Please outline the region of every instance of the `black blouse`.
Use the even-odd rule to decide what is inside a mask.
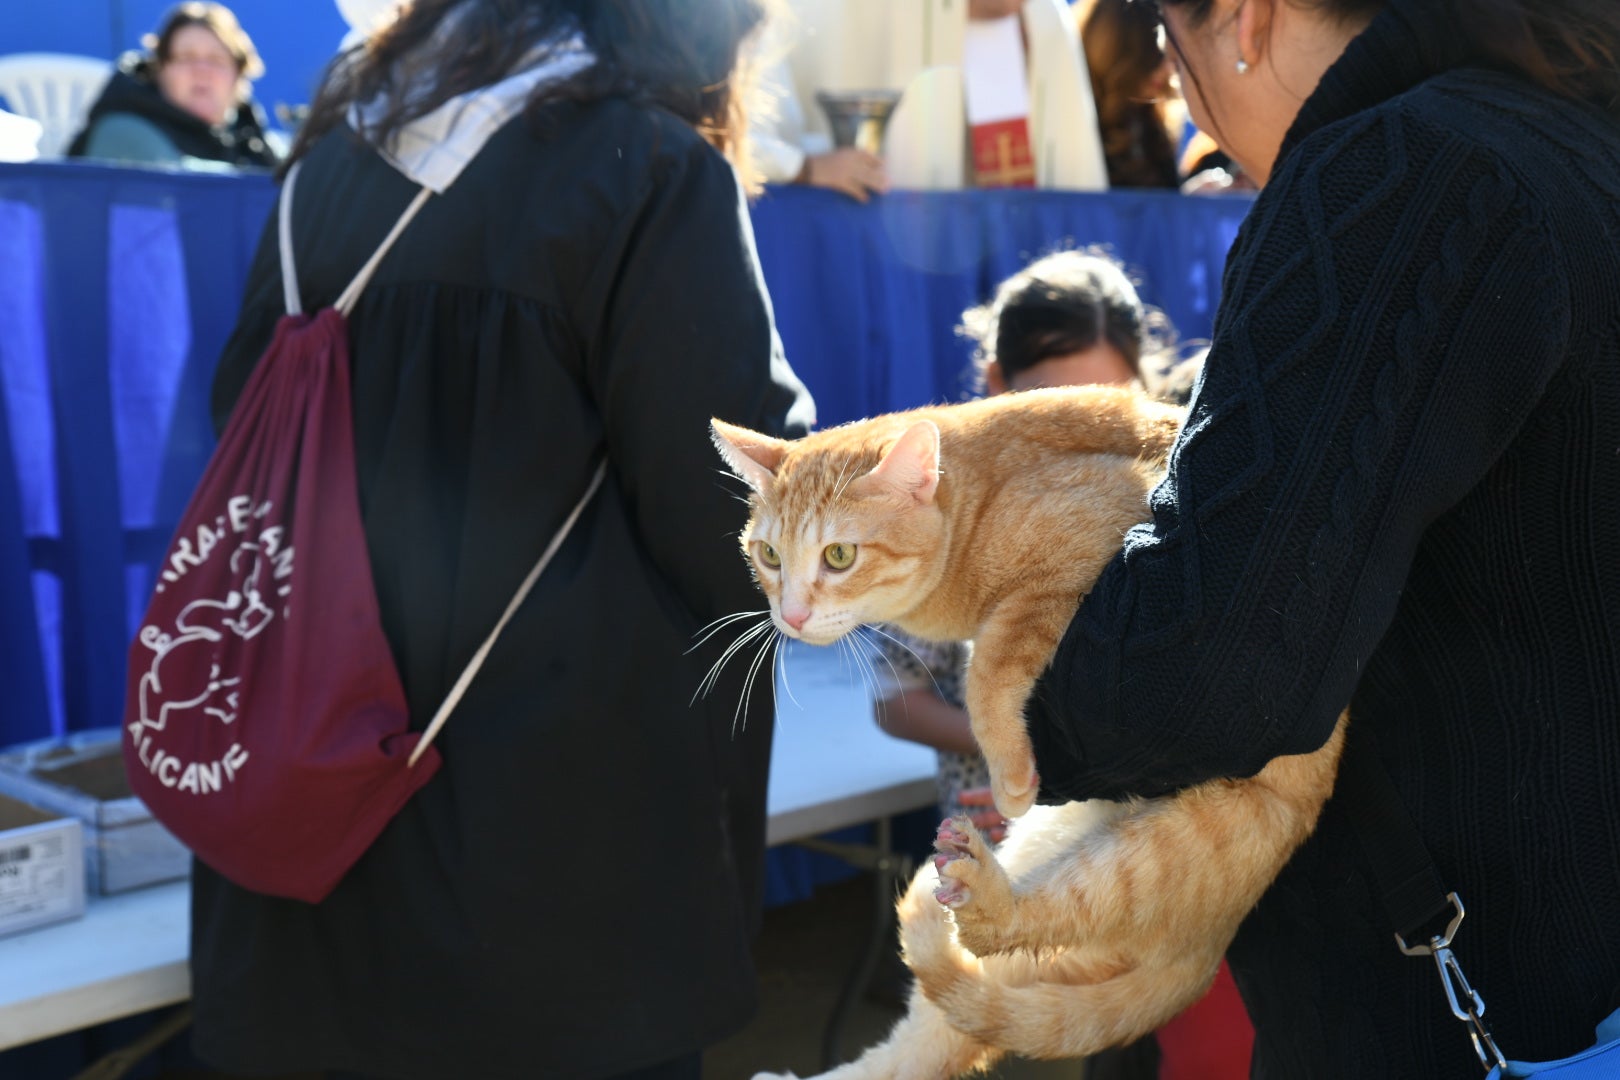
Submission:
[[[716,649],[691,650],[698,630],[723,614],[764,608],[737,545],[745,510],[708,439],[710,417],[795,436],[811,421],[809,398],[782,359],[740,189],[727,162],[674,117],[610,100],[590,107],[554,106],[537,130],[520,119],[501,129],[446,194],[431,198],[383,263],[351,318],[358,481],[375,585],[416,726],[424,726],[606,454],[611,476],[496,646],[437,742],[445,762],[326,902],[312,906],[245,893],[199,866],[194,887],[195,1046],[210,1063],[241,1072],[335,1068],[395,1077],[566,1078],[612,1075],[691,1052],[743,1025],[754,1007],[749,928],[757,918],[763,871],[764,782],[773,712],[768,687],[759,687],[740,714],[742,664],[708,697],[693,699]],[[332,302],[398,217],[416,189],[346,129],[314,147],[298,179],[293,243],[306,311]],[[219,365],[214,406],[224,420],[282,310],[273,220],[251,275],[240,323]]]

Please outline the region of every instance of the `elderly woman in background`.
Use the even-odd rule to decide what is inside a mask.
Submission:
[[[273,167],[279,158],[267,141],[262,112],[251,97],[250,81],[263,74],[263,65],[251,40],[228,7],[212,2],[185,2],[169,10],[156,33],[143,37],[144,51],[126,52],[68,152],[68,156],[206,168],[226,166]]]

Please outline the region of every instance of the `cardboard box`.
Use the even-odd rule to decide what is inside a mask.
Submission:
[[[145,885],[187,877],[190,873],[191,853],[148,812],[144,804],[131,793],[121,755],[120,728],[101,728],[0,751],[0,791],[45,810],[76,818],[82,824],[87,888],[92,895],[108,895]]]
[[[0,796],[0,936],[83,916],[85,909],[85,867],[82,838],[83,826],[78,820],[48,812],[11,798]]]

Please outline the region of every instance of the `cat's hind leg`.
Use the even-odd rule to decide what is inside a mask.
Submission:
[[[1126,965],[1180,939],[1190,945],[1207,932],[1229,935],[1315,826],[1322,805],[1332,790],[1348,718],[1342,715],[1327,743],[1314,752],[1275,758],[1252,779],[1211,781],[1163,798],[1110,804],[1080,803],[1040,809],[1042,815],[1084,814],[1100,807],[1112,812],[1083,829],[1054,829],[1044,823],[1029,835],[1064,833],[1070,842],[1035,860],[1015,848],[1023,822],[1016,824],[1003,851],[1007,868],[966,818],[950,819],[936,836],[939,901],[952,910],[960,943],[977,957],[1024,950],[1085,949],[1100,966]]]

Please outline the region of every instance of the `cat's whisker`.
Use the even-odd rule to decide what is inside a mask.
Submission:
[[[865,651],[863,667],[867,674],[873,702],[883,698],[883,687],[880,682],[876,665],[870,661],[873,656],[883,659],[893,673],[893,666],[866,632],[870,630],[870,626],[863,626],[860,642]],[[897,675],[892,685],[898,685],[899,681]]]
[[[745,726],[746,706],[751,697],[753,687],[760,667],[760,663],[780,639],[780,634],[772,634],[765,639],[750,665],[734,716],[732,731],[732,737],[735,738],[739,728],[739,721]]]
[[[704,687],[704,694],[712,691],[722,669],[735,656],[752,640],[773,630],[773,625],[768,618],[757,625],[745,631],[727,648],[711,670]]]
[[[869,633],[879,634],[904,646],[904,644],[874,625],[867,625],[859,628],[863,635],[862,641],[870,650],[870,655],[874,655],[886,664],[894,678],[894,685],[901,686],[901,680],[897,670],[889,657],[877,643],[865,635]],[[884,727],[883,722],[885,711],[880,709],[876,711],[880,728]],[[880,688],[874,687],[874,700],[882,699]],[[909,704],[901,694],[902,704],[909,714]],[[940,693],[936,679],[934,683],[936,695]],[[927,665],[923,664],[924,671],[928,670]],[[910,650],[908,645],[907,649],[916,655],[915,650]],[[933,679],[932,672],[929,672],[930,679]],[[917,658],[921,663],[921,657]],[[874,674],[874,684],[876,679]]]
[[[745,631],[727,647],[704,677],[689,704],[695,703],[699,698],[707,696],[713,689],[722,670],[732,657],[752,639],[774,627],[767,614],[760,624]]]
[[[694,651],[715,635],[720,629],[737,621],[753,616],[764,615],[768,617],[768,610],[752,610],[734,613],[719,618],[699,629],[694,636],[698,638],[686,652],[686,654]]]
[[[728,495],[747,506],[752,507],[752,491],[738,492],[735,487],[739,477],[726,468],[715,468],[712,472],[728,481],[720,486]]]
[[[854,462],[846,461],[841,470],[837,480],[834,485],[833,501],[839,501],[848,485],[855,478],[849,473]]]
[[[863,688],[872,700],[876,699],[879,691],[874,674],[866,657],[858,647],[864,643],[858,635],[861,628],[857,627],[854,631],[840,639],[840,645],[845,651],[860,680]]]
[[[787,648],[779,647],[776,651],[773,660],[773,669],[780,672],[780,680],[783,690],[796,707],[802,710],[803,706],[793,693],[789,684],[786,660]]]

